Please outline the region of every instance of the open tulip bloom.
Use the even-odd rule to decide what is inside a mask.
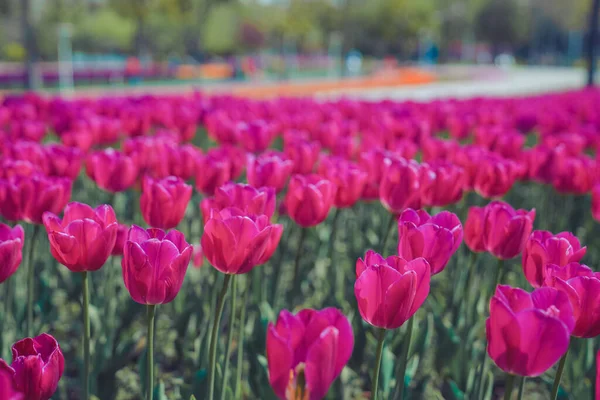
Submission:
[[[324,398],[333,382],[339,375],[351,356],[354,345],[354,337],[350,323],[340,310],[333,308],[327,308],[319,311],[308,309],[301,310],[295,315],[286,310],[281,311],[275,324],[270,323],[267,329],[267,341],[266,346],[269,375],[269,380],[276,395],[283,400],[319,400]]]

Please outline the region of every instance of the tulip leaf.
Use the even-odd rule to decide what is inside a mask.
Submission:
[[[153,398],[157,400],[168,400],[166,395],[164,382],[161,380],[158,385],[154,388],[154,396]]]
[[[383,349],[381,369],[380,375],[381,383],[381,388],[384,394],[384,398],[387,398],[388,396],[394,371],[394,356],[387,346]]]
[[[196,398],[193,394],[191,395],[189,400],[196,400]]]

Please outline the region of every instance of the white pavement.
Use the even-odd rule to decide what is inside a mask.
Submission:
[[[342,98],[350,98],[368,100],[379,100],[384,99],[424,101],[434,99],[444,98],[491,97],[521,96],[578,89],[584,86],[586,78],[585,69],[575,68],[541,67],[516,67],[501,74],[491,74],[488,78],[482,77],[469,80],[462,80],[442,81],[424,85],[369,89],[330,91],[315,94],[317,98],[323,100]]]

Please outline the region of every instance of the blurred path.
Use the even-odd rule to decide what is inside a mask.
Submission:
[[[586,78],[585,70],[576,68],[538,67],[522,67],[509,70],[505,70],[505,74],[490,74],[489,78],[480,76],[471,80],[443,81],[430,84],[411,87],[381,88],[356,91],[333,91],[317,93],[316,97],[320,99],[333,99],[342,97],[369,100],[391,99],[398,100],[425,100],[454,97],[459,98],[485,96],[503,97],[536,94],[577,89],[584,87]]]

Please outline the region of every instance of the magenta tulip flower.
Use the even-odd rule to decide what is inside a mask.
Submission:
[[[212,210],[210,218],[205,226],[201,241],[203,251],[207,260],[219,271],[226,274],[243,274],[248,272],[258,265],[263,264],[270,259],[280,241],[283,230],[282,225],[270,223],[269,218],[265,215],[256,215],[248,214],[237,208],[230,207],[222,210]]]
[[[364,260],[359,258],[356,264],[356,272],[357,278],[354,288],[359,310],[363,319],[373,326],[388,329],[395,329],[403,325],[421,306],[429,294],[431,273],[429,263],[423,258],[416,258],[412,261],[408,261],[398,256],[391,256],[386,259],[370,249],[365,255]]]
[[[333,204],[336,193],[336,187],[332,182],[318,175],[295,175],[291,178],[287,193],[284,202],[286,212],[294,222],[303,227],[309,227],[318,225],[326,219]]]
[[[44,333],[34,338],[25,338],[12,345],[12,355],[13,359],[10,367],[5,361],[0,359],[0,369],[6,372],[12,376],[14,388],[19,392],[24,393],[24,400],[49,400],[56,390],[64,371],[64,357],[58,343],[55,338],[48,334]]]
[[[171,176],[158,180],[146,176],[143,180],[142,187],[142,193],[140,199],[140,209],[145,222],[150,226],[161,229],[168,229],[175,228],[184,218],[187,205],[191,199],[192,193],[192,186],[188,185],[180,178]]]
[[[450,258],[458,249],[462,241],[463,235],[463,229],[459,219],[455,214],[445,211],[431,217],[425,210],[406,209],[400,216],[398,221],[399,237],[398,252],[399,256],[407,260],[412,260],[421,257],[428,261],[433,275],[439,273],[444,269]]]
[[[22,260],[22,253],[24,241],[24,230],[19,224],[12,228],[4,224],[0,224],[0,283],[6,281],[10,276],[16,272]]]
[[[130,230],[125,244],[122,262],[122,270],[124,283],[133,300],[140,304],[151,305],[170,303],[174,299],[180,290],[192,255],[192,246],[186,242],[183,234],[175,230],[171,230],[167,233],[162,230],[153,228],[146,230],[135,225]]]
[[[252,155],[248,155],[247,174],[248,183],[255,187],[264,187],[262,186],[273,187],[278,193],[282,190],[291,174],[294,167],[294,162],[283,153],[274,151],[268,151],[257,156]]]
[[[301,310],[295,316],[286,310],[281,311],[275,324],[270,323],[268,327],[266,348],[269,373],[269,380],[274,391],[278,398],[285,399],[320,400],[324,398],[333,382],[339,375],[352,354],[354,343],[354,337],[350,323],[340,310],[333,308],[327,308],[319,311],[308,309]]]
[[[490,316],[486,321],[486,334],[488,343],[487,352],[499,368],[508,373],[522,376],[533,377],[541,375],[555,364],[567,350],[569,345],[569,338],[574,326],[573,309],[568,298],[564,293],[552,288],[541,288],[529,293],[521,289],[499,284],[490,302]]]
[[[535,209],[530,211],[522,210],[514,210],[509,204],[499,201],[493,201],[485,207],[484,233],[483,235],[486,248],[491,254],[500,259],[506,260],[515,257],[521,253],[532,230],[535,217]]]
[[[562,267],[570,263],[575,263],[579,262],[586,252],[586,247],[582,247],[578,239],[571,232],[564,232],[554,235],[548,231],[540,231],[533,231],[526,243],[522,257],[522,265],[525,276],[532,286],[537,287],[543,287],[545,267],[549,264],[554,264]]]
[[[216,189],[214,197],[203,199],[200,205],[205,225],[210,217],[210,213],[212,209],[221,210],[228,207],[236,207],[250,214],[261,215],[265,215],[270,218],[274,215],[276,200],[275,190],[270,187],[255,188],[251,185],[239,183],[230,182]]]

